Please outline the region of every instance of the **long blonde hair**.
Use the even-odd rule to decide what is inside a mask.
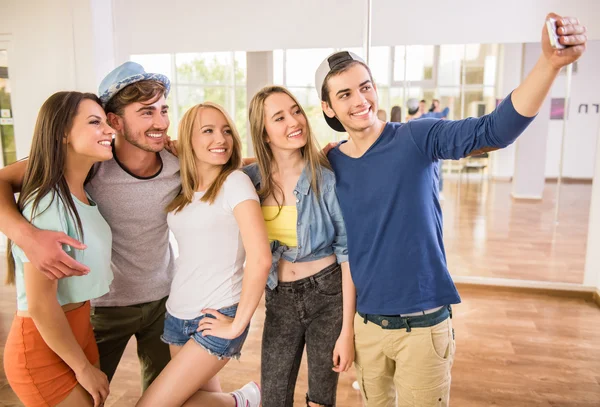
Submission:
[[[199,185],[196,168],[195,156],[192,145],[192,141],[194,125],[200,109],[205,108],[212,108],[222,113],[226,120],[231,130],[233,138],[233,145],[231,158],[222,168],[220,173],[210,186],[200,201],[212,204],[218,195],[227,177],[234,171],[240,168],[242,163],[241,142],[238,132],[232,119],[220,105],[210,102],[205,102],[192,107],[185,113],[180,122],[178,131],[179,139],[177,147],[180,165],[181,191],[166,208],[167,213],[173,211],[176,213],[192,202],[195,191],[198,189]]]
[[[265,87],[256,93],[250,102],[249,117],[252,140],[261,178],[261,184],[258,193],[261,201],[272,195],[278,205],[280,212],[284,202],[279,202],[274,192],[278,191],[284,197],[282,186],[276,183],[272,176],[273,168],[275,164],[272,151],[269,145],[266,141],[267,135],[265,123],[265,112],[264,105],[267,98],[273,94],[280,93],[288,95],[298,107],[306,120],[307,142],[300,150],[310,172],[310,185],[318,198],[320,192],[319,185],[321,180],[323,167],[331,169],[329,162],[321,150],[316,139],[313,134],[306,113],[298,101],[290,91],[281,86],[271,86]]]

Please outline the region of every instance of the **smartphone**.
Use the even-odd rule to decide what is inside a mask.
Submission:
[[[548,33],[550,41],[551,46],[556,49],[564,49],[566,45],[560,44],[559,39],[559,34],[558,36],[556,29],[557,31],[556,20],[553,18],[549,18],[546,22],[546,26]]]

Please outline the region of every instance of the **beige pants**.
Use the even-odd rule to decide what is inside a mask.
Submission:
[[[404,329],[384,329],[371,322],[364,323],[363,319],[356,313],[354,322],[356,355],[355,363],[358,379],[364,402],[366,407],[396,407],[413,406],[418,407],[449,406],[451,372],[455,351],[455,342],[453,337],[452,322],[450,318],[434,326],[426,328],[414,328],[409,332]]]

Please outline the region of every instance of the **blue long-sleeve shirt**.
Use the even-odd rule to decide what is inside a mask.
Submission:
[[[490,115],[456,121],[425,119],[405,123],[387,123],[381,135],[363,156],[354,159],[339,151],[339,146],[331,150],[328,156],[336,175],[338,197],[346,225],[350,267],[357,292],[357,311],[368,314],[391,315],[415,312],[460,302],[460,298],[448,271],[443,241],[442,213],[438,198],[438,168],[436,164],[439,159],[458,159],[484,147],[504,148],[516,140],[533,119],[525,117],[516,112],[509,95]]]

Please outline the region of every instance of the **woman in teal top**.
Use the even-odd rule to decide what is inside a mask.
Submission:
[[[73,258],[89,267],[90,272],[84,276],[68,277],[58,281],[49,279],[32,265],[20,247],[9,243],[10,252],[7,282],[16,284],[18,309],[8,336],[4,354],[4,366],[8,382],[25,406],[100,406],[106,399],[109,392],[107,377],[98,368],[98,353],[89,316],[91,299],[107,294],[113,276],[110,265],[112,235],[108,225],[84,190],[84,183],[94,163],[112,158],[111,142],[114,131],[108,124],[99,100],[95,95],[76,92],[58,92],[50,97],[41,108],[34,132],[29,162],[18,201],[18,205],[24,217],[38,228],[62,232],[86,244],[85,250],[75,250],[67,246],[63,247]]]

